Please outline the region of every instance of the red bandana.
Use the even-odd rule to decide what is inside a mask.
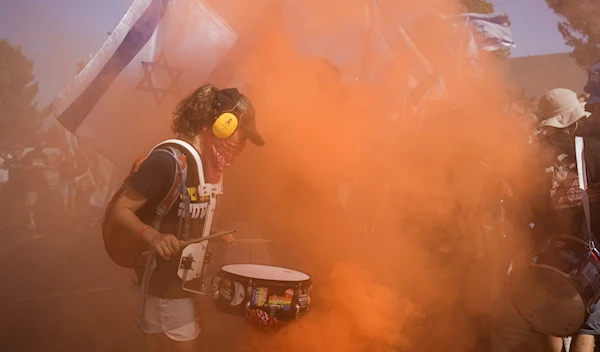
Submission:
[[[203,132],[204,138],[204,155],[206,163],[206,178],[208,183],[218,183],[223,172],[224,167],[232,164],[242,152],[246,144],[245,142],[237,143],[215,137],[210,129],[204,128]]]

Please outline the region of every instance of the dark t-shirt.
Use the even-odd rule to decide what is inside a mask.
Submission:
[[[25,154],[23,158],[22,164],[24,168],[24,173],[26,186],[28,190],[35,191],[39,191],[45,188],[47,182],[44,176],[44,169],[47,164],[47,159],[46,155],[39,149],[34,149]]]
[[[75,157],[69,156],[63,156],[60,163],[60,182],[73,182],[75,177],[78,176],[77,171],[78,173],[77,166],[77,161]]]
[[[582,119],[578,121],[579,127],[577,128],[577,132],[578,136],[595,138],[600,140],[600,115],[596,113],[592,113],[590,117]],[[592,108],[595,105],[586,104],[586,110],[592,112],[597,109]]]
[[[587,239],[583,232],[585,220],[581,199],[575,153],[575,137],[564,133],[559,133],[540,139],[540,153],[536,173],[539,179],[534,179],[531,183],[535,190],[533,194],[531,205],[534,218],[537,239],[542,241],[553,235],[569,235]],[[588,184],[600,182],[600,142],[595,139],[584,137],[584,155],[588,180]],[[592,232],[596,235],[600,234],[600,218],[598,214],[600,208],[597,202],[590,202],[591,222]]]
[[[128,185],[148,200],[137,212],[138,217],[145,223],[151,225],[155,217],[157,207],[167,194],[172,184],[176,171],[175,158],[163,152],[153,152],[141,166],[137,173],[133,175]],[[182,281],[177,275],[175,270],[180,258],[176,255],[171,257],[171,261],[166,261],[157,256],[157,267],[151,278],[148,289],[148,293],[156,297],[173,299],[189,297],[188,293],[182,289]],[[190,238],[200,237],[202,233],[207,203],[200,203],[197,187],[199,183],[195,170],[197,170],[193,157],[187,154],[188,173],[186,183],[191,200],[190,208],[191,220]],[[183,213],[180,209],[184,205],[178,200],[162,220],[160,230],[164,234],[173,234],[177,236],[179,220]],[[140,283],[143,276],[144,269],[141,267],[135,270]]]
[[[16,191],[21,192],[25,190],[25,173],[23,167],[23,163],[22,159],[18,160],[14,155],[12,158],[6,160],[4,165],[8,167],[9,177],[7,187],[8,187]]]

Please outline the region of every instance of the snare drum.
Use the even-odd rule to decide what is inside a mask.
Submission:
[[[242,317],[245,317],[250,309],[262,310],[281,321],[290,321],[307,312],[310,305],[310,294],[313,279],[309,274],[286,268],[266,265],[250,264],[229,264],[221,267],[217,274],[216,291],[214,295],[214,303],[217,309],[224,313]]]
[[[569,236],[552,237],[533,259],[530,265],[523,269],[511,274],[510,285],[510,293],[514,306],[521,316],[534,328],[546,334],[561,337],[571,336],[577,333],[584,325],[589,316],[589,308],[600,298],[600,259],[598,251],[586,242],[578,238]]]

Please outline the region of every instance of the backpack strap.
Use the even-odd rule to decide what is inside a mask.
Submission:
[[[153,221],[152,226],[154,229],[159,230],[163,218],[168,213],[175,203],[180,195],[183,195],[184,201],[187,195],[188,202],[189,204],[189,195],[186,187],[187,165],[185,157],[180,151],[175,148],[168,148],[164,149],[156,149],[151,152],[161,153],[166,153],[175,159],[176,172],[171,185],[167,194],[159,204],[157,207],[156,214]]]
[[[182,182],[174,182],[170,191],[174,195],[172,202],[174,203],[179,195],[181,196],[181,202],[183,205],[183,216],[180,216],[179,219],[176,237],[185,241],[190,238],[191,218],[190,210],[191,198],[186,184],[187,170],[187,163],[184,165]],[[183,158],[185,161],[185,156],[179,149],[171,147],[165,148],[169,150],[179,159]],[[167,208],[165,214],[169,211]],[[182,221],[183,223],[183,232],[182,229]],[[173,203],[169,205],[172,207]],[[166,204],[167,207],[169,204]]]
[[[187,165],[185,159],[185,155],[175,148],[158,149],[156,146],[151,153],[157,152],[166,153],[175,159],[176,172],[169,191],[163,200],[159,203],[152,226],[155,230],[159,231],[162,220],[172,207],[181,193],[184,204],[184,213],[189,218],[189,208],[190,198],[186,187]],[[152,275],[157,266],[156,257],[156,253],[150,252],[147,257],[144,272],[140,286],[141,304],[140,308],[138,326],[139,328],[143,329],[145,320],[145,311],[148,286]],[[179,225],[178,233],[181,227]]]
[[[170,139],[163,142],[156,147],[155,148],[165,144],[171,144],[180,146],[185,149],[194,160],[197,166],[199,185],[198,191],[200,197],[209,196],[210,194],[209,189],[205,181],[203,166],[202,160],[197,150],[187,142],[177,139]]]

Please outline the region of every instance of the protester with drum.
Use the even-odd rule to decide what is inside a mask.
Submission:
[[[540,127],[539,149],[535,174],[530,182],[532,195],[530,203],[533,214],[534,231],[539,250],[529,266],[511,272],[510,294],[514,305],[521,316],[534,328],[547,334],[547,351],[563,351],[563,337],[572,336],[571,352],[590,352],[594,350],[594,335],[600,334],[600,309],[596,311],[596,302],[600,294],[600,260],[594,247],[595,239],[592,233],[600,233],[600,222],[596,197],[590,195],[589,202],[586,194],[579,189],[583,179],[592,186],[600,181],[600,142],[592,138],[577,139],[580,146],[576,148],[576,132],[581,120],[591,115],[583,109],[574,92],[566,89],[555,89],[546,93],[539,101]],[[576,149],[582,156],[578,162]]]
[[[172,129],[177,138],[160,143],[147,155],[138,159],[125,183],[109,203],[103,227],[103,235],[106,249],[112,260],[124,267],[135,268],[135,281],[139,297],[138,327],[145,335],[148,349],[163,351],[197,351],[200,328],[195,311],[195,292],[201,293],[204,286],[192,287],[195,280],[187,281],[188,277],[203,279],[201,268],[206,259],[204,243],[196,243],[198,251],[190,250],[194,245],[184,247],[183,241],[189,242],[200,237],[209,237],[216,196],[221,190],[221,178],[224,167],[232,163],[242,151],[248,138],[254,145],[263,146],[264,142],[256,130],[254,109],[250,101],[235,88],[219,89],[211,85],[204,85],[181,101],[175,113]],[[227,242],[233,241],[232,237],[222,237]]]

